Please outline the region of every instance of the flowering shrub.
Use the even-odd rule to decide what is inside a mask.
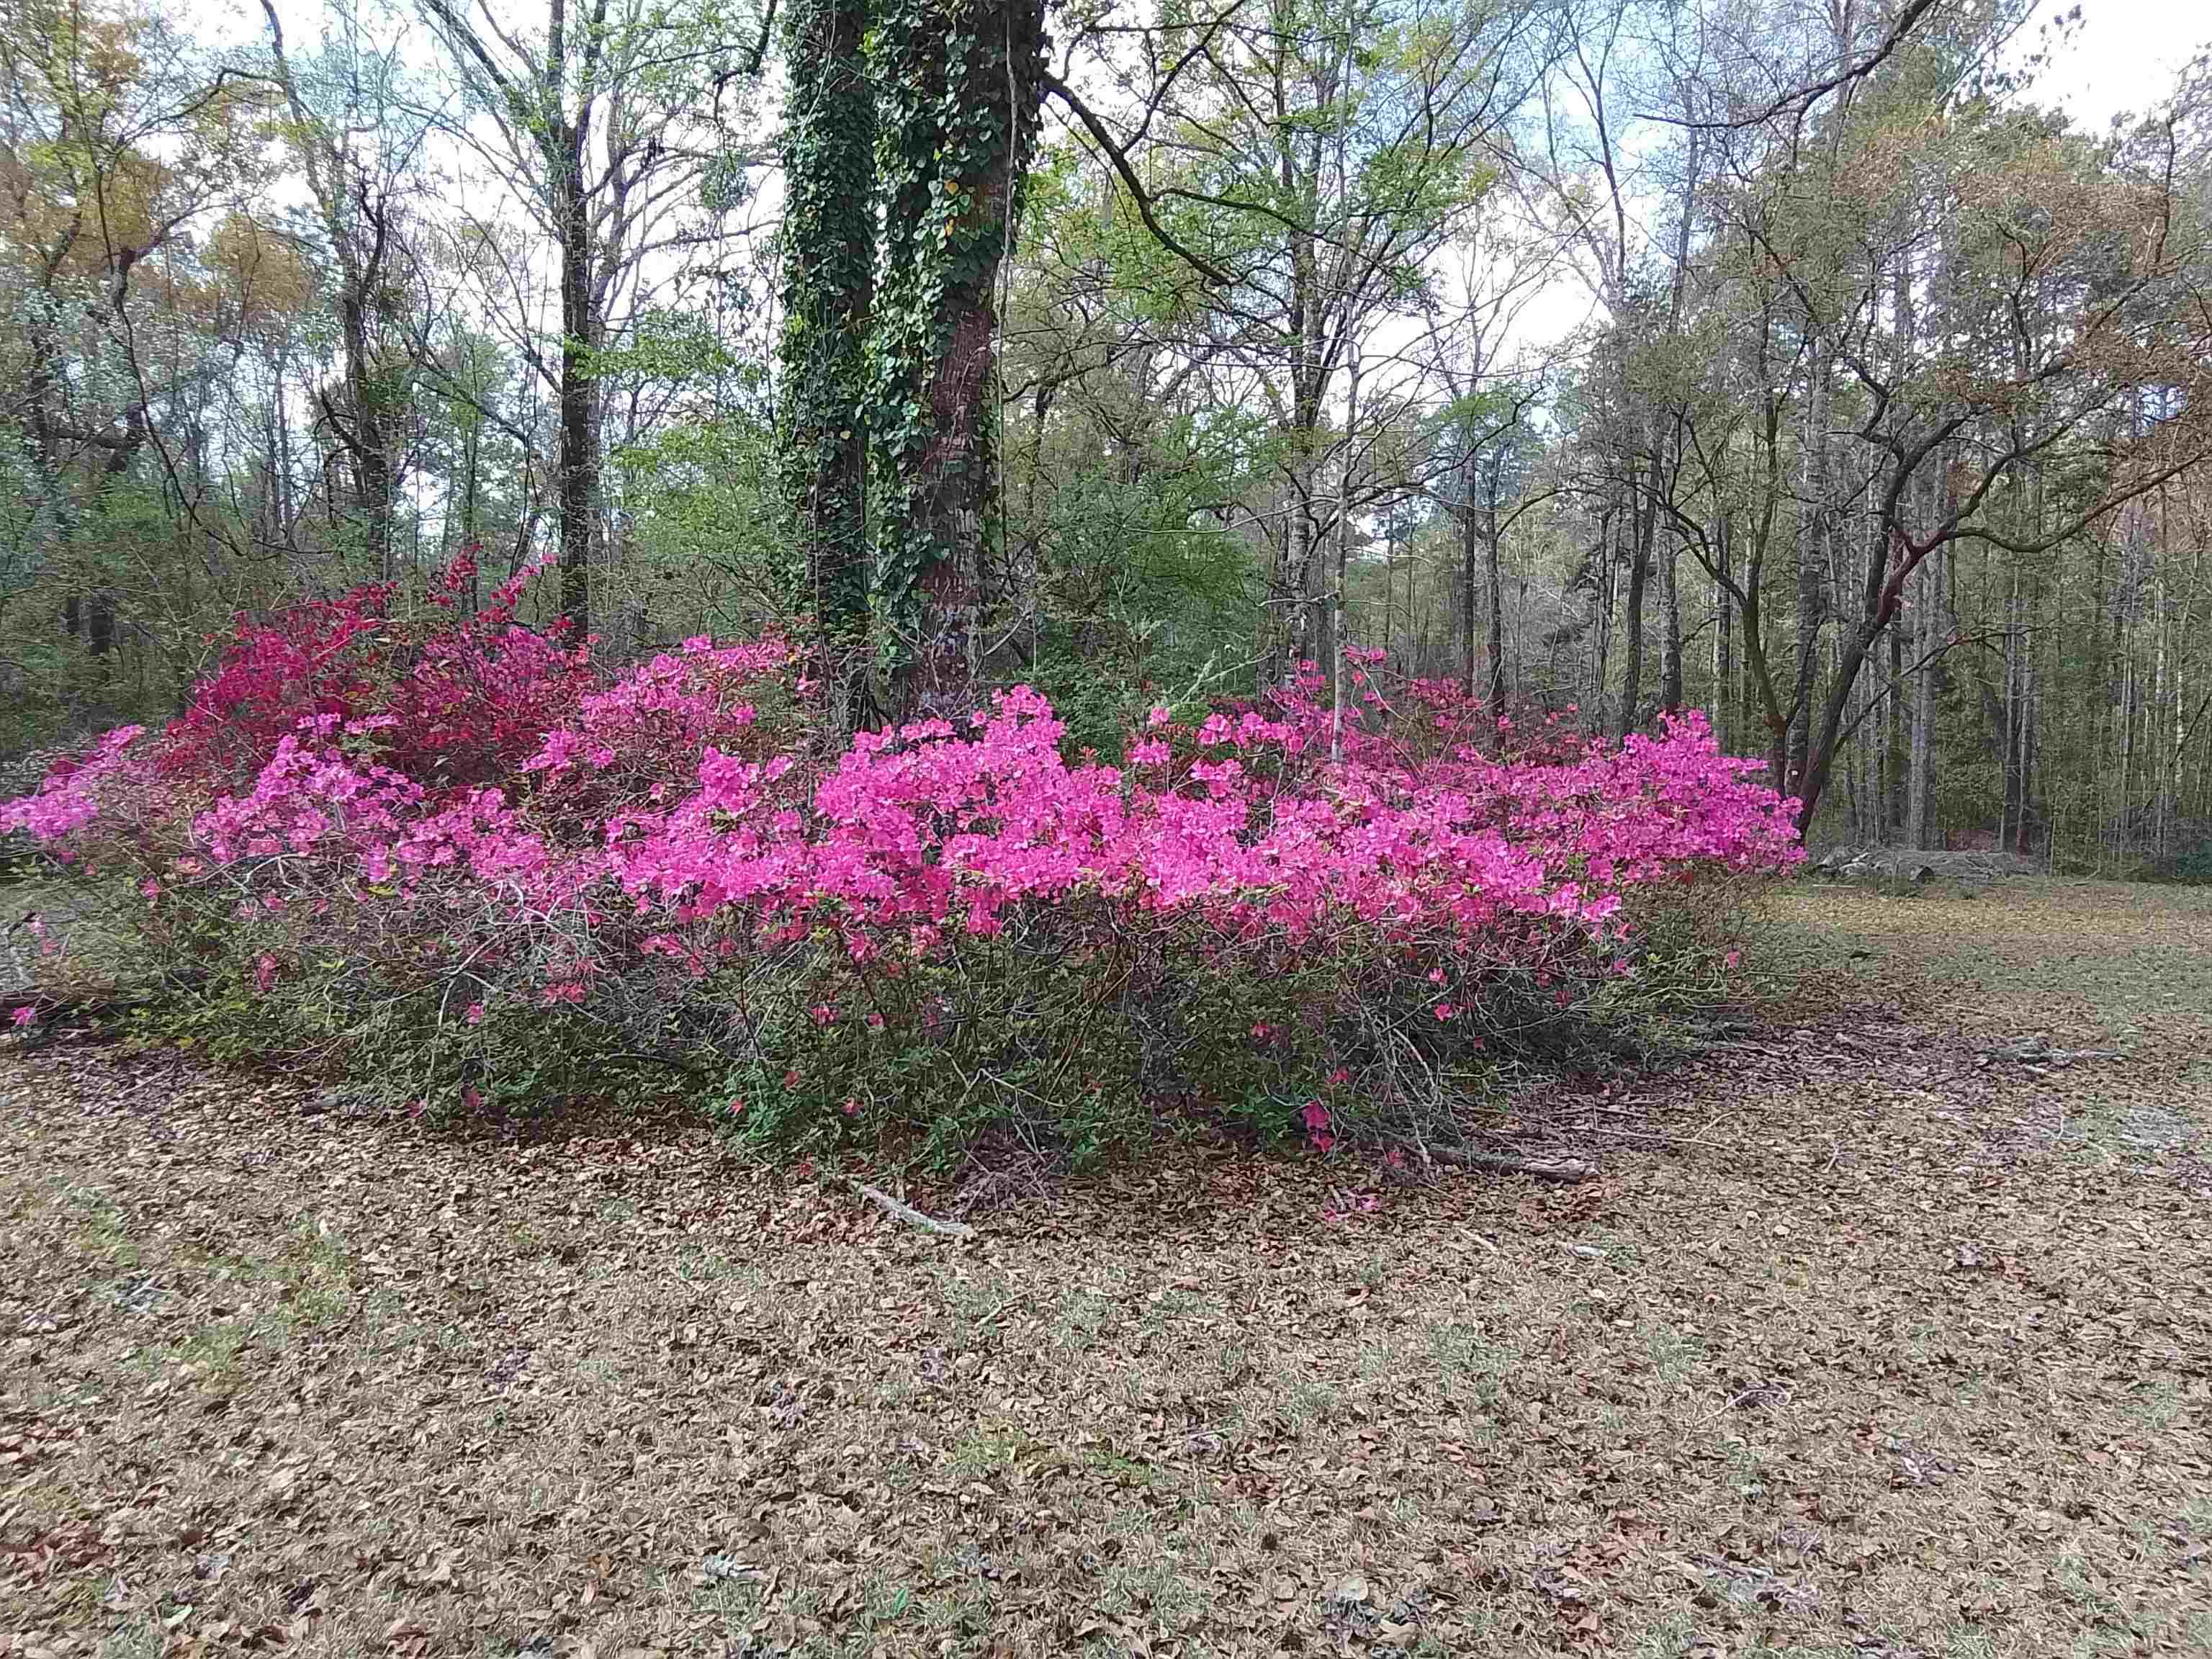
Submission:
[[[916,1136],[946,1152],[993,1125],[1046,1134],[1080,1152],[1134,1132],[1164,1109],[1334,1144],[1377,1084],[1585,1016],[1656,965],[1646,925],[1683,884],[1771,872],[1797,858],[1791,811],[1692,714],[1617,747],[1586,742],[1554,720],[1524,731],[1436,684],[1386,692],[1360,666],[1357,713],[1336,732],[1313,668],[1267,702],[1144,714],[1119,764],[1066,754],[1063,727],[1039,694],[1017,686],[959,725],[935,720],[823,744],[799,656],[783,641],[692,641],[604,678],[584,644],[524,629],[514,614],[528,573],[468,612],[463,565],[432,590],[428,625],[398,623],[378,588],[240,629],[185,715],[157,735],[123,727],[0,816],[86,879],[127,881],[147,953],[173,980],[167,1033],[240,1054],[282,1053],[374,1070],[422,1102],[600,1089],[656,1073],[700,1088],[747,1134]]]

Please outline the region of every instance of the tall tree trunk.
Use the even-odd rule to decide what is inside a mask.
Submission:
[[[873,292],[875,247],[875,106],[862,50],[867,21],[866,0],[787,0],[785,35],[790,86],[783,140],[785,177],[784,321],[779,348],[785,379],[781,463],[785,493],[796,521],[805,586],[801,600],[819,629],[824,679],[840,728],[848,732],[868,720],[870,557],[866,517],[868,432],[866,339]]]
[[[997,500],[997,282],[1020,217],[1022,191],[1036,141],[1045,45],[1042,0],[957,0],[948,15],[900,8],[879,21],[875,35],[887,258],[875,316],[882,379],[875,402],[887,425],[870,434],[881,470],[876,518],[879,580],[897,640],[895,696],[902,714],[957,717],[973,707],[985,652],[982,580]]]
[[[1680,548],[1671,543],[1660,564],[1664,607],[1664,635],[1662,642],[1662,682],[1661,701],[1662,712],[1671,715],[1680,712],[1685,699],[1681,617],[1679,588]]]
[[[599,322],[592,302],[592,251],[588,206],[583,186],[583,135],[580,126],[569,126],[561,135],[564,167],[555,185],[559,193],[562,328],[558,392],[561,441],[557,469],[560,534],[558,562],[560,610],[577,640],[587,637],[590,626],[590,572],[599,479],[598,394],[590,357],[600,343]]]
[[[1460,543],[1460,580],[1458,585],[1460,653],[1463,690],[1470,700],[1480,695],[1477,638],[1478,605],[1484,577],[1480,560],[1483,544],[1480,532],[1478,487],[1480,472],[1480,453],[1469,444],[1460,459],[1461,500],[1456,525]]]
[[[1638,479],[1644,475],[1647,464],[1632,459],[1629,465],[1628,515],[1626,540],[1631,555],[1624,622],[1625,637],[1624,679],[1616,723],[1616,735],[1624,738],[1638,726],[1644,643],[1644,611],[1656,510],[1656,477],[1648,477],[1646,488],[1639,491]]]
[[[346,440],[356,458],[367,552],[383,581],[393,580],[393,542],[395,484],[391,427],[383,403],[384,390],[373,363],[365,315],[367,301],[359,295],[349,294],[340,307],[347,341],[347,379],[352,407]]]
[[[1346,590],[1351,532],[1352,479],[1354,461],[1361,369],[1360,355],[1356,339],[1351,349],[1346,429],[1340,472],[1335,566],[1328,645],[1332,697],[1331,760],[1341,761],[1348,664],[1346,660]]]
[[[1922,662],[1911,672],[1911,714],[1905,795],[1905,841],[1915,850],[1926,850],[1931,846],[1931,791],[1934,743],[1936,670],[1933,662]],[[1913,576],[1915,618],[1911,644],[1917,659],[1932,651],[1936,636],[1932,604],[1927,593],[1936,574],[1924,568]]]
[[[1498,509],[1503,465],[1503,455],[1494,455],[1489,469],[1486,497],[1485,575],[1487,591],[1487,702],[1493,716],[1504,711],[1508,691],[1504,644],[1501,532]]]
[[[1729,586],[1734,577],[1732,564],[1733,513],[1723,508],[1717,519],[1714,552],[1717,578],[1714,586],[1714,638],[1712,648],[1712,684],[1710,704],[1711,721],[1723,750],[1731,752],[1737,717],[1736,702],[1733,694],[1734,664],[1732,597]]]
[[[1797,544],[1796,580],[1798,646],[1785,789],[1804,802],[1803,826],[1808,828],[1825,777],[1814,781],[1813,746],[1815,713],[1812,698],[1819,672],[1821,635],[1826,620],[1826,575],[1831,559],[1834,528],[1829,463],[1831,446],[1829,396],[1833,369],[1823,355],[1816,364],[1807,408],[1804,452],[1805,491],[1811,507]]]

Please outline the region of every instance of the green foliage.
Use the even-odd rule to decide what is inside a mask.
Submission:
[[[632,538],[624,566],[629,580],[617,598],[619,611],[632,617],[641,641],[656,642],[709,627],[724,634],[750,633],[788,616],[793,597],[803,584],[799,556],[780,511],[775,437],[763,421],[738,409],[660,430],[616,453],[614,461],[629,511]]]

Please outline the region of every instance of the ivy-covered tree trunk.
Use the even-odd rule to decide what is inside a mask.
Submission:
[[[783,138],[786,190],[781,359],[785,379],[781,465],[784,488],[797,520],[805,590],[800,602],[814,615],[840,722],[848,730],[866,719],[869,566],[866,507],[868,443],[866,338],[873,289],[875,249],[875,103],[861,50],[867,23],[866,0],[791,0],[786,10],[786,48],[791,88]]]
[[[590,555],[599,485],[598,393],[589,357],[599,343],[598,319],[592,303],[592,252],[589,210],[581,189],[582,144],[580,134],[562,134],[567,171],[561,181],[561,271],[563,331],[560,356],[558,392],[561,438],[557,481],[560,506],[559,589],[561,612],[579,640],[589,633]]]
[[[878,578],[896,648],[894,699],[902,714],[957,716],[970,708],[982,667],[985,541],[996,533],[996,283],[1020,216],[1024,183],[1035,144],[1043,66],[1042,0],[884,0],[877,14],[878,165],[884,194],[886,263],[874,315],[875,389],[869,434],[876,461]]]

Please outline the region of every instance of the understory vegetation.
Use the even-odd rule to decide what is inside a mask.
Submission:
[[[1457,1110],[1492,1059],[1637,1042],[1666,1013],[1725,996],[1740,963],[1727,929],[1733,903],[1801,858],[1790,810],[1692,713],[1621,745],[1492,715],[1449,683],[1392,681],[1363,653],[1355,706],[1340,718],[1311,665],[1277,696],[1133,707],[1115,754],[1073,753],[1048,702],[1018,686],[974,714],[841,736],[801,656],[778,637],[722,646],[703,638],[605,674],[589,646],[515,621],[530,570],[470,608],[473,567],[457,562],[411,617],[380,586],[242,623],[185,714],[157,732],[120,727],[0,811],[67,903],[27,923],[57,1004],[76,959],[118,969],[141,1036],[231,1060],[323,1068],[422,1112],[670,1092],[707,1103],[746,1139],[805,1148],[862,1139],[944,1164],[985,1139],[1078,1160],[1174,1127],[1419,1155],[1462,1139]]]

